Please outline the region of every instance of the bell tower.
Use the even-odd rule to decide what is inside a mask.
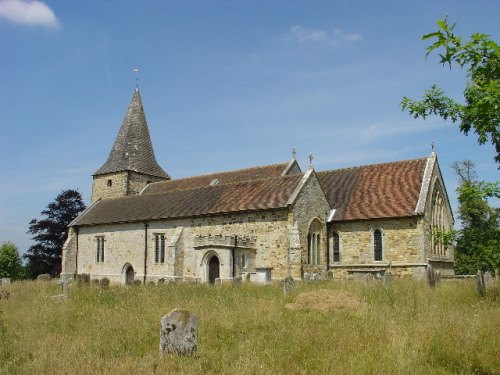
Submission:
[[[104,165],[93,174],[92,202],[101,199],[113,198],[137,194],[149,183],[170,179],[170,177],[158,164],[155,157],[140,94],[139,89],[136,88],[123,121],[108,158]]]

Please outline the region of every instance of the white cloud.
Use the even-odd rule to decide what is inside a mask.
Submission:
[[[36,0],[0,0],[0,19],[5,19],[13,23],[31,26],[42,26],[55,28],[59,26],[59,23],[54,13],[47,5],[40,1]]]
[[[338,44],[342,42],[346,43],[350,43],[361,40],[363,39],[362,35],[357,33],[346,33],[338,29],[335,29],[330,32],[326,30],[307,28],[299,25],[291,26],[290,32],[287,39],[290,39],[302,44],[307,43],[318,43],[333,45]]]

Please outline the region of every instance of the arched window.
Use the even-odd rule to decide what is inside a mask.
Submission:
[[[332,239],[333,261],[334,262],[340,262],[340,238],[338,232],[333,232]]]
[[[309,227],[308,240],[308,264],[315,265],[320,264],[320,258],[321,238],[320,234],[322,229],[321,223],[315,218],[311,223]]]
[[[442,241],[438,241],[437,234],[445,232],[447,228],[446,222],[445,207],[445,202],[441,185],[438,181],[434,187],[432,199],[432,206],[431,210],[432,218],[432,254],[435,255],[442,256],[446,255],[446,249]]]
[[[382,233],[379,229],[378,229],[377,229],[373,231],[374,255],[374,260],[377,261],[382,261],[383,255]]]

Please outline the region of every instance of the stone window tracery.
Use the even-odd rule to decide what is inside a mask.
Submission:
[[[155,263],[164,263],[165,261],[165,235],[163,234],[154,234],[155,250]]]
[[[340,237],[338,232],[333,232],[332,237],[332,244],[333,258],[333,262],[340,262]]]
[[[432,223],[431,227],[432,235],[432,255],[442,256],[446,256],[446,248],[442,241],[437,241],[437,233],[444,233],[448,228],[446,216],[445,205],[445,201],[441,185],[438,181],[435,185],[432,197],[432,202],[431,217]]]
[[[308,238],[308,264],[312,265],[316,265],[320,264],[321,234],[322,226],[318,219],[316,219],[311,222],[309,229]]]

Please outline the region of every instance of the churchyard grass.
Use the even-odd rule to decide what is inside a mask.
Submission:
[[[424,281],[396,280],[388,284],[351,281],[324,281],[297,283],[291,294],[283,295],[281,284],[258,286],[248,284],[209,286],[191,283],[101,288],[95,285],[79,287],[75,284],[70,285],[70,299],[53,300],[50,296],[61,293],[61,287],[53,282],[17,282],[1,287],[11,293],[9,300],[0,300],[0,374],[115,374],[119,373],[142,374],[441,374],[500,374],[500,290],[497,286],[489,290],[485,297],[476,296],[474,280],[445,280],[431,290]],[[160,318],[175,308],[188,309],[197,315],[199,320],[198,352],[194,358],[159,354]],[[316,309],[326,300],[320,297],[328,292],[348,293],[359,299],[360,304],[321,311]],[[286,306],[297,301],[300,294],[316,292],[317,301],[292,310]]]

